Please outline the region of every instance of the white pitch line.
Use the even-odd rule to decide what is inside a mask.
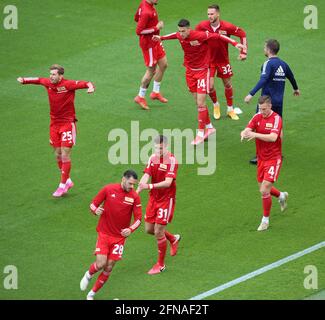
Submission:
[[[200,294],[189,299],[190,300],[201,300],[205,298],[220,292],[226,289],[236,285],[247,280],[255,277],[266,272],[276,268],[284,264],[299,258],[305,255],[315,251],[321,248],[325,247],[325,240],[313,246],[282,259],[261,268],[243,276],[226,283],[215,288]]]

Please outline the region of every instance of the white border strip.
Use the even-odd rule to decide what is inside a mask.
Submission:
[[[233,280],[215,288],[200,294],[189,299],[190,300],[201,300],[205,298],[220,292],[226,289],[236,285],[247,280],[255,277],[266,272],[276,268],[288,262],[292,261],[317,250],[321,248],[325,247],[325,240],[313,246],[282,259],[252,272],[243,276]]]

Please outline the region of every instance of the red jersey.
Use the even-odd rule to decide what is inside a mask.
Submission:
[[[169,152],[165,157],[158,157],[154,154],[150,157],[147,165],[144,172],[151,176],[151,184],[162,182],[167,178],[173,178],[173,181],[169,188],[152,189],[150,192],[150,197],[153,197],[157,202],[162,201],[168,200],[170,197],[175,199],[176,193],[176,179],[178,167],[177,161],[174,155]]]
[[[141,202],[139,195],[133,190],[129,192],[125,191],[121,186],[121,184],[110,184],[102,188],[95,198],[94,198],[90,207],[93,212],[94,210],[94,205],[96,208],[104,201],[104,211],[101,215],[96,230],[99,232],[115,237],[122,237],[121,234],[122,229],[130,228],[132,232],[137,229],[140,225],[142,217]],[[134,218],[134,222],[132,226],[130,226],[132,211]]]
[[[246,127],[253,129],[256,133],[267,134],[274,133],[278,134],[278,139],[274,142],[269,142],[263,141],[259,139],[255,138],[257,158],[264,161],[271,160],[275,160],[282,157],[282,141],[281,137],[282,129],[282,120],[280,116],[276,113],[272,111],[272,112],[266,119],[259,113],[255,115],[250,121]]]
[[[50,114],[51,122],[72,122],[76,121],[74,102],[75,94],[75,90],[88,88],[87,81],[82,81],[68,80],[63,78],[60,82],[56,84],[52,84],[49,78],[23,78],[23,84],[30,84],[43,85],[46,89],[48,93],[50,108]]]
[[[153,4],[149,4],[146,0],[143,0],[139,6],[133,19],[137,22],[136,33],[139,37],[139,43],[141,48],[146,49],[154,47],[157,45],[157,42],[153,41],[152,38],[153,35],[159,35],[160,31],[156,26],[158,23],[158,15],[156,10]]]
[[[165,40],[178,39],[184,51],[184,66],[193,70],[205,69],[209,67],[210,60],[209,51],[209,47],[208,43],[215,42],[218,40],[225,42],[230,43],[235,46],[239,43],[229,38],[224,36],[217,33],[213,33],[190,30],[189,36],[185,39],[182,38],[179,32],[174,33],[161,37],[161,40]]]
[[[219,24],[216,28],[212,27],[210,21],[206,20],[201,22],[196,26],[196,30],[201,31],[207,31],[211,33],[215,33],[229,37],[232,35],[240,38],[240,43],[247,46],[246,34],[244,30],[228,22],[221,20]],[[210,62],[210,66],[215,67],[219,63],[229,63],[228,43],[223,41],[210,41],[209,44]],[[240,52],[243,54],[247,54],[247,49]]]

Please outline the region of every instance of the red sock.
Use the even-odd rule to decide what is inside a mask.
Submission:
[[[217,98],[216,91],[215,89],[211,89],[213,90],[209,92],[209,95],[211,99],[214,104],[217,102]]]
[[[233,90],[232,86],[228,88],[226,86],[225,91],[225,96],[227,101],[227,105],[229,106],[233,106]]]
[[[272,187],[271,190],[271,192],[270,192],[272,196],[274,196],[278,198],[280,195],[280,191],[274,187]]]
[[[61,157],[57,157],[57,163],[60,170],[62,169],[62,158]]]
[[[91,264],[91,265],[88,271],[91,276],[98,272],[99,271],[97,267],[96,263],[95,263]]]
[[[271,209],[272,203],[272,198],[270,194],[264,194],[266,195],[262,195],[263,211],[264,218],[265,217],[269,217]]]
[[[176,239],[174,235],[170,233],[166,230],[165,231],[165,235],[167,239],[170,243],[173,243]]]
[[[94,285],[92,289],[93,292],[97,292],[100,288],[101,289],[108,279],[110,275],[110,271],[109,273],[104,271],[98,276],[98,277],[95,284]]]
[[[204,110],[205,118],[205,125],[207,125],[211,123],[211,120],[210,120],[208,108],[205,106],[205,112]]]
[[[159,265],[163,266],[167,248],[167,240],[165,236],[162,238],[157,240],[158,244],[158,254],[159,252],[158,261]]]
[[[198,129],[205,129],[206,115],[206,111],[207,111],[205,106],[201,106],[203,107],[198,107]]]
[[[67,180],[70,176],[71,165],[71,161],[67,161],[69,162],[62,162],[61,179],[61,183],[65,184]]]

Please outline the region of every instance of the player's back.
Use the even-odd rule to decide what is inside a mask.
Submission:
[[[137,22],[136,32],[139,37],[139,42],[141,47],[145,49],[152,47],[157,45],[157,42],[152,41],[152,35],[159,35],[160,31],[158,30],[154,32],[146,34],[141,34],[142,30],[148,29],[155,28],[158,22],[158,15],[156,10],[153,5],[148,3],[147,1],[143,0],[140,4],[133,19]]]

